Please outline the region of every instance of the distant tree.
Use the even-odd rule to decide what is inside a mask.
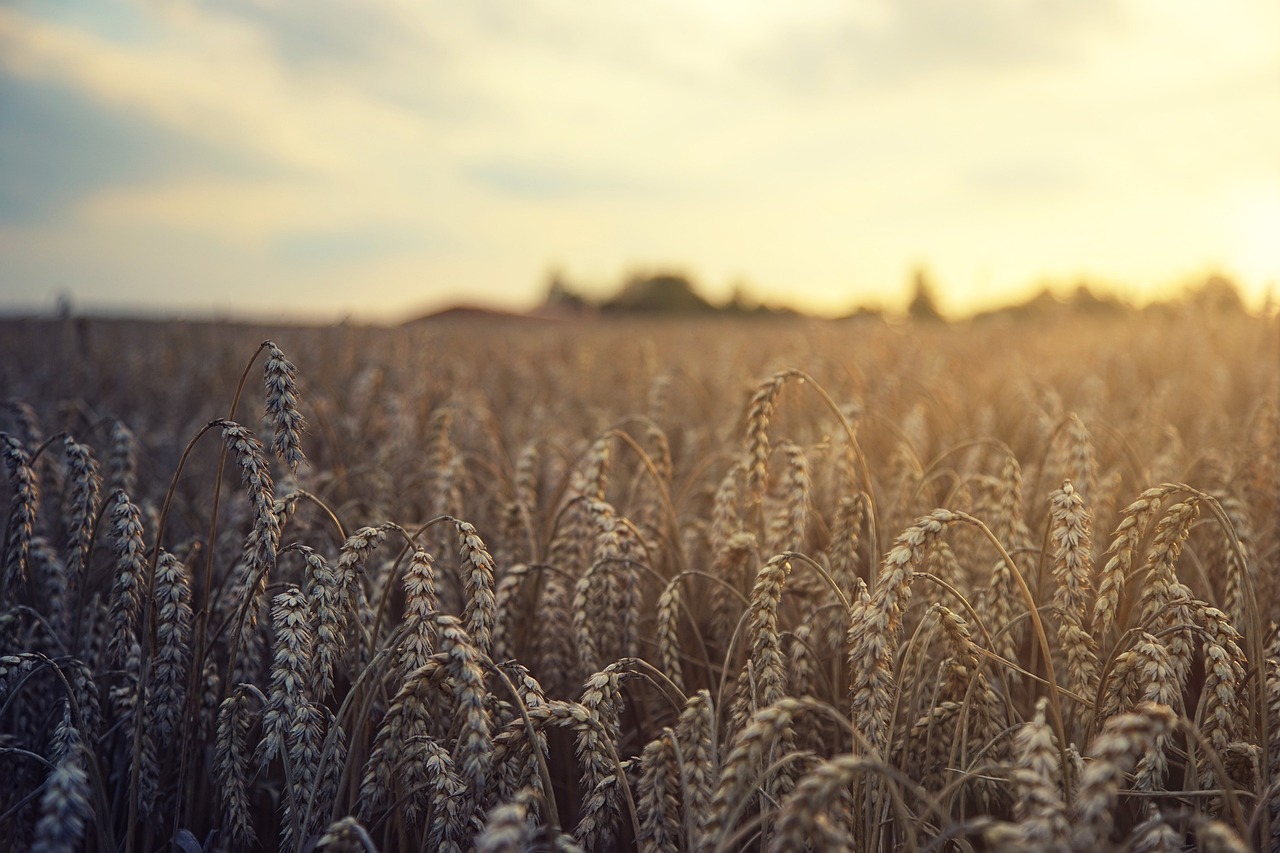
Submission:
[[[908,314],[912,320],[921,321],[941,321],[943,318],[936,305],[933,293],[933,287],[924,268],[918,268],[914,274],[914,294],[908,309]]]
[[[603,305],[604,310],[664,313],[699,313],[715,311],[714,307],[698,294],[689,280],[682,275],[667,273],[654,275],[633,276],[614,299],[608,301]]]
[[[761,307],[757,300],[752,297],[743,282],[738,282],[734,284],[731,297],[720,310],[726,313],[735,314],[747,314],[759,311]]]
[[[577,310],[586,307],[588,301],[570,286],[559,269],[552,269],[548,275],[548,281],[547,294],[543,302],[546,307]]]
[[[1123,310],[1126,306],[1113,296],[1100,296],[1084,282],[1079,282],[1069,301],[1069,305],[1073,310],[1083,313],[1094,314],[1117,313]]]
[[[1212,275],[1200,286],[1188,294],[1187,299],[1194,306],[1208,311],[1228,313],[1244,312],[1244,304],[1236,284],[1230,278],[1220,275]]]

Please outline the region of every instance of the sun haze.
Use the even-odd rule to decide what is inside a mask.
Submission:
[[[943,308],[960,314],[1089,279],[1146,300],[1213,273],[1232,277],[1255,308],[1280,276],[1280,59],[1274,48],[1280,8],[1266,0],[1081,0],[970,0],[644,3],[483,0],[468,3],[77,0],[55,4],[16,0],[0,10],[0,312],[47,310],[64,293],[85,309],[391,320],[456,301],[526,309],[541,300],[553,267],[587,290],[609,290],[631,269],[663,266],[687,271],[714,300],[742,285],[757,299],[835,315],[860,304],[904,306],[912,269],[928,268]]]

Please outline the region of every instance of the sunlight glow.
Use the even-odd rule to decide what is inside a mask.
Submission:
[[[1246,280],[1261,289],[1280,283],[1280,184],[1246,193],[1238,201],[1234,218],[1235,242],[1232,253],[1232,262]]]

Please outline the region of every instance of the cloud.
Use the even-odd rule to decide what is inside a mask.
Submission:
[[[872,0],[849,5],[842,13],[831,18],[781,30],[754,52],[752,57],[772,80],[793,92],[846,91],[853,87],[893,85],[974,73],[1003,73],[1068,63],[1079,58],[1099,33],[1117,32],[1125,21],[1118,0],[1025,0],[891,0]]]
[[[547,201],[605,196],[627,196],[648,195],[656,189],[657,179],[648,184],[636,173],[613,173],[597,168],[547,160],[535,160],[511,158],[495,158],[462,164],[461,173],[481,187],[520,198]]]
[[[272,260],[285,264],[297,264],[307,267],[341,265],[349,267],[369,260],[391,256],[447,252],[454,246],[454,241],[425,231],[375,225],[358,225],[347,229],[304,231],[282,234],[272,239],[267,247],[267,254]]]
[[[81,92],[46,81],[0,80],[0,162],[4,162],[5,178],[0,183],[0,222],[43,222],[66,213],[79,199],[98,191],[120,186],[160,183],[180,175],[201,174],[212,177],[245,177],[262,171],[260,165],[237,153],[203,143],[86,96]]]
[[[284,0],[217,0],[213,2],[189,2],[187,15],[198,13],[201,20],[213,15],[235,21],[264,35],[283,64],[310,71],[364,69],[405,51],[424,49],[422,34],[404,12],[407,7],[396,4],[347,0],[310,0],[303,4]]]

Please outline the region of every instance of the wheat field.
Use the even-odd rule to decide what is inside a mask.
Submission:
[[[1280,850],[1280,331],[1276,320],[1180,307],[1103,316],[1060,315],[955,326],[862,321],[458,320],[394,328],[288,328],[111,321],[5,321],[0,376],[5,516],[0,624],[0,841],[15,850],[656,851]]]

